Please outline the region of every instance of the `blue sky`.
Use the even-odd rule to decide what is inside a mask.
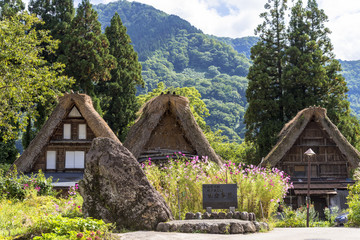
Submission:
[[[169,14],[174,14],[180,16],[205,33],[223,37],[230,37],[234,38],[254,35],[254,29],[261,21],[259,14],[264,11],[264,5],[268,0],[135,0],[150,5]],[[360,60],[360,0],[318,0],[319,7],[323,9],[330,19],[327,25],[332,32],[330,37],[334,46],[334,52],[337,58],[345,60]],[[91,4],[107,3],[115,0],[91,0]],[[288,0],[290,7],[293,1]],[[75,0],[76,4],[81,0]]]

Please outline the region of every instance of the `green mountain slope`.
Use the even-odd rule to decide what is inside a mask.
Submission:
[[[151,56],[153,51],[163,48],[173,36],[177,34],[180,30],[184,30],[188,33],[202,33],[201,31],[192,26],[186,21],[174,15],[169,15],[148,5],[135,2],[131,2],[120,0],[121,1],[105,4],[93,5],[94,9],[98,12],[101,25],[103,30],[110,24],[110,20],[116,11],[119,14],[123,23],[127,28],[127,32],[132,40],[135,48],[138,53],[140,62],[146,59]]]
[[[147,86],[143,89],[139,89],[139,93],[144,93],[157,87],[158,82],[164,82],[167,87],[188,87],[193,86],[197,88],[208,107],[211,115],[206,120],[213,130],[220,129],[233,140],[240,141],[244,132],[243,117],[246,104],[245,92],[247,85],[246,77],[250,63],[249,59],[235,51],[233,47],[213,37],[204,34],[184,20],[174,15],[169,15],[150,6],[134,2],[120,1],[107,4],[101,4],[93,6],[99,15],[99,20],[104,28],[108,25],[113,14],[117,11],[128,31],[143,67],[143,76]]]
[[[342,73],[345,78],[346,79],[349,90],[348,94],[351,108],[354,112],[357,117],[360,118],[360,60],[356,61],[344,61],[340,60],[341,66],[342,64],[343,71]]]
[[[158,82],[164,82],[167,87],[188,87],[193,86],[197,88],[208,107],[211,115],[206,120],[213,130],[221,129],[231,140],[241,141],[244,131],[243,117],[246,105],[245,93],[247,85],[246,77],[250,64],[250,49],[257,41],[258,37],[231,38],[219,37],[206,35],[186,21],[176,16],[167,14],[148,5],[122,0],[117,2],[95,5],[94,9],[98,11],[100,21],[103,29],[109,25],[111,17],[118,12],[132,40],[135,49],[138,53],[143,69],[143,75],[146,85],[144,89],[138,89],[138,94],[143,94],[157,87]],[[340,61],[343,67],[343,74],[348,83],[349,93],[349,100],[355,115],[360,116],[360,91],[358,81],[360,77],[360,61]]]
[[[238,53],[243,54],[248,58],[250,59],[250,55],[251,55],[250,51],[251,47],[255,45],[257,42],[259,38],[254,36],[245,37],[239,38],[235,38],[221,37],[211,36],[214,38],[231,46],[235,49]]]

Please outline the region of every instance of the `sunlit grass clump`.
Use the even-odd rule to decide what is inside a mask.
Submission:
[[[109,234],[111,228],[111,224],[106,224],[101,220],[83,217],[82,206],[83,200],[78,191],[77,185],[69,189],[65,197],[57,197],[51,186],[51,179],[46,179],[42,173],[30,176],[18,175],[14,172],[9,175],[0,174],[0,239],[82,239],[86,240],[101,239],[105,239]]]

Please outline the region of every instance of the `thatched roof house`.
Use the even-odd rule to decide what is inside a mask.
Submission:
[[[360,158],[360,152],[352,146],[341,133],[337,127],[333,124],[326,114],[326,109],[319,107],[309,107],[301,111],[290,121],[284,126],[280,133],[278,142],[264,159],[263,163],[273,166],[277,165],[295,144],[303,134],[304,141],[299,145],[302,145],[306,152],[306,147],[312,147],[325,146],[330,144],[336,146],[340,152],[347,160],[351,168],[355,168],[359,166]],[[316,152],[317,156],[323,154],[319,152]],[[323,141],[327,139],[327,143]]]
[[[42,128],[24,152],[14,163],[19,171],[26,173],[41,170],[44,172],[83,172],[85,165],[85,155],[90,148],[92,139],[96,137],[108,137],[118,142],[119,140],[100,115],[94,109],[91,98],[87,95],[83,94],[67,94],[59,98],[59,103],[50,116]]]
[[[288,196],[288,201],[295,207],[300,206],[305,203],[305,197],[307,191],[308,160],[310,162],[311,191],[310,189],[311,200],[315,205],[315,209],[321,213],[325,206],[329,207],[335,205],[344,208],[345,206],[347,190],[347,185],[354,183],[350,178],[350,171],[359,166],[360,158],[360,152],[351,145],[326,115],[326,109],[319,107],[310,107],[301,111],[288,123],[284,126],[279,135],[278,142],[264,159],[262,165],[270,165],[278,168],[284,171],[290,175],[294,184],[294,188]],[[305,153],[310,147],[316,154],[311,157],[305,155]]]
[[[147,160],[150,156],[152,160],[164,160],[167,156],[179,151],[187,156],[195,155],[206,156],[211,160],[220,165],[222,162],[221,158],[217,155],[210,145],[202,131],[196,122],[189,105],[189,100],[185,97],[168,94],[164,94],[150,100],[143,106],[140,116],[130,130],[123,145],[128,148],[140,162]]]

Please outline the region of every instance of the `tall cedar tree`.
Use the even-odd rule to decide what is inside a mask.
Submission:
[[[246,96],[249,104],[245,114],[244,119],[247,129],[245,137],[245,141],[254,141],[258,151],[257,159],[266,155],[276,140],[276,135],[282,127],[285,118],[282,100],[284,91],[282,81],[283,77],[283,58],[286,45],[286,37],[285,14],[287,7],[286,0],[270,0],[265,6],[266,11],[260,15],[265,21],[257,27],[254,34],[259,35],[260,40],[251,50],[251,57],[253,64],[249,70],[248,77],[249,81]]]
[[[257,29],[260,34],[260,42],[252,48],[252,57],[254,64],[250,69],[249,76],[249,87],[247,91],[247,96],[249,104],[245,117],[248,130],[247,134],[248,140],[254,140],[258,148],[258,159],[265,156],[274,144],[278,133],[282,126],[296,115],[298,111],[313,105],[321,106],[327,109],[329,118],[333,121],[352,144],[357,145],[359,141],[359,124],[355,117],[351,116],[346,94],[347,90],[345,79],[339,73],[341,67],[338,61],[334,59],[333,48],[328,35],[331,31],[323,25],[328,20],[323,10],[318,9],[317,0],[309,0],[306,8],[303,8],[302,0],[298,0],[291,10],[291,16],[287,33],[287,41],[280,47],[272,42],[272,32],[267,30],[273,26],[266,18],[264,23],[267,27]],[[275,62],[277,61],[278,79],[268,73],[269,69],[274,69]],[[274,95],[274,80],[279,81],[281,94]],[[277,22],[278,13],[271,8],[273,21]],[[279,55],[280,60],[274,57],[273,52]],[[280,28],[275,27],[273,31]]]
[[[0,0],[0,20],[3,20],[4,18],[8,18],[13,16],[20,12],[21,12],[25,9],[25,5],[23,1],[21,0]]]
[[[356,118],[350,114],[350,107],[346,94],[348,90],[344,77],[340,74],[341,68],[333,53],[333,47],[328,36],[331,32],[324,24],[329,20],[323,10],[319,9],[316,0],[309,0],[305,9],[301,0],[299,0],[292,9],[288,31],[289,45],[285,57],[286,67],[284,77],[284,83],[286,91],[284,105],[288,119],[294,117],[298,111],[309,106],[321,106],[327,109],[328,116],[352,144],[356,146],[359,144],[359,137],[360,127]]]
[[[331,32],[329,29],[324,26],[328,19],[328,18],[322,9],[319,9],[316,0],[308,0],[306,11],[306,15],[310,24],[311,31],[309,33],[310,39],[313,46],[318,46],[319,51],[314,51],[313,58],[313,62],[319,61],[315,66],[323,69],[325,76],[321,76],[322,81],[315,81],[319,83],[318,88],[322,89],[321,102],[317,104],[327,109],[329,118],[334,122],[343,134],[350,142],[350,143],[358,148],[360,147],[360,127],[358,119],[355,116],[351,115],[350,104],[347,98],[348,87],[347,89],[345,78],[340,74],[341,66],[338,60],[336,60],[333,52],[333,47],[328,36]]]
[[[345,80],[338,72],[340,68],[339,62],[334,59],[333,48],[328,35],[331,31],[323,25],[327,21],[327,17],[323,11],[318,9],[316,1],[309,1],[307,7],[304,9],[302,1],[298,1],[292,9],[288,32],[289,46],[286,52],[285,58],[286,64],[284,79],[286,94],[286,98],[284,102],[284,106],[286,110],[287,119],[291,119],[300,110],[309,106],[319,105],[328,109],[328,114],[334,123],[339,123],[339,118],[334,115],[336,111],[341,115],[350,110],[346,96],[347,89]]]
[[[44,55],[45,59],[50,63],[56,62],[58,56],[64,54],[64,48],[63,41],[66,35],[69,28],[72,20],[75,14],[75,10],[73,4],[73,0],[30,0],[29,6],[28,8],[30,13],[33,13],[45,23],[39,24],[35,28],[40,29],[49,30],[52,37],[57,40],[60,40],[59,47],[55,53],[51,55]]]
[[[116,65],[116,60],[109,52],[109,42],[104,34],[101,33],[101,25],[98,20],[98,16],[96,11],[92,7],[89,0],[82,0],[78,7],[76,15],[72,21],[69,30],[64,39],[64,54],[57,58],[66,65],[65,73],[69,76],[75,77],[76,81],[74,85],[75,90],[80,90],[90,95],[95,101],[95,108],[99,107],[95,95],[94,86],[97,82],[110,80],[111,76],[110,72]]]
[[[110,54],[116,58],[117,62],[117,67],[111,71],[111,80],[106,82],[105,83],[105,99],[108,99],[106,106],[102,107],[105,113],[104,118],[117,136],[122,141],[125,139],[127,131],[127,127],[129,123],[135,120],[137,112],[139,108],[136,97],[136,85],[140,85],[144,86],[144,82],[141,75],[141,65],[138,61],[138,57],[131,44],[131,40],[126,32],[126,28],[123,24],[117,12],[111,20],[111,25],[104,30],[110,44]]]

